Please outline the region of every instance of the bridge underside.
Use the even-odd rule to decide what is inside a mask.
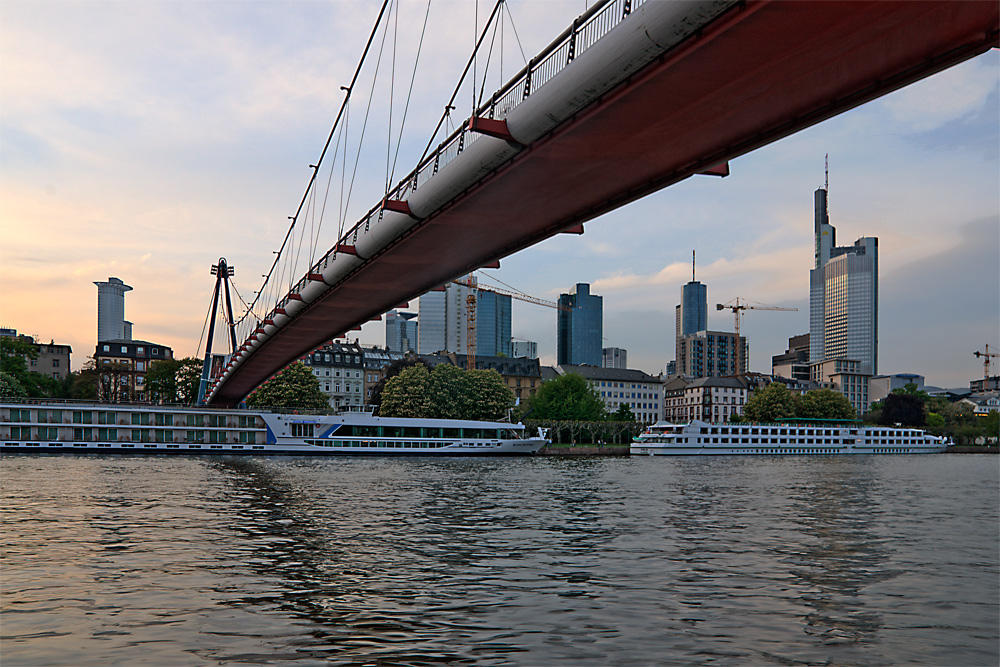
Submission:
[[[432,216],[427,218],[308,307],[268,340],[220,387],[212,402],[234,405],[273,373],[335,336],[437,286],[643,196],[972,57],[997,45],[998,2],[875,2],[753,2],[730,11],[523,151]]]

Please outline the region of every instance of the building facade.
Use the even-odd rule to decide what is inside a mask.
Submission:
[[[125,321],[125,293],[133,289],[118,278],[110,276],[106,282],[93,282],[98,288],[98,331],[97,338],[98,342],[109,341],[132,340],[131,323]]]
[[[335,409],[349,407],[360,407],[366,403],[364,351],[358,343],[332,343],[319,348],[302,359],[319,381],[320,388],[328,397],[330,406]]]
[[[663,379],[648,374],[640,370],[603,368],[589,365],[558,365],[555,370],[561,375],[572,373],[580,375],[599,392],[608,412],[614,413],[623,405],[628,406],[637,421],[641,423],[653,423],[660,420],[663,414]]]
[[[569,294],[561,294],[558,303],[563,309],[558,310],[557,329],[557,364],[562,365],[589,365],[597,367],[601,366],[601,352],[603,344],[603,300],[601,296],[590,294],[590,284],[578,283]]]
[[[39,373],[53,378],[57,380],[65,378],[71,371],[71,346],[67,345],[55,344],[54,340],[47,344],[40,343],[33,337],[25,335],[19,335],[15,329],[5,328],[0,328],[0,337],[6,337],[20,339],[30,343],[38,351],[38,356],[34,359],[25,359],[29,371]]]
[[[171,347],[145,341],[126,339],[99,341],[94,354],[95,367],[98,372],[98,398],[103,401],[114,402],[144,402],[153,398],[147,395],[145,377],[152,363],[174,359]]]
[[[386,314],[386,348],[391,351],[402,354],[411,351],[416,352],[419,339],[417,314],[392,310]]]
[[[830,359],[850,359],[860,363],[860,371],[869,375],[877,374],[878,318],[878,239],[873,237],[861,237],[851,246],[836,246],[836,229],[829,223],[827,190],[822,188],[815,191],[814,204],[815,264],[810,273],[810,362],[815,363]]]
[[[869,395],[869,385],[872,375],[863,371],[863,363],[857,360],[835,358],[810,364],[811,380],[821,387],[834,390],[845,395],[860,415],[868,411],[871,403]]]
[[[510,296],[485,290],[478,290],[476,308],[476,355],[491,357],[502,355],[512,357],[511,336],[511,323],[512,301]]]
[[[519,340],[517,341],[512,341],[512,356],[516,358],[521,358],[538,359],[538,346],[537,342],[524,340]]]
[[[623,369],[627,368],[627,351],[621,348],[614,347],[602,348],[602,367],[607,368]]]
[[[677,357],[675,367],[676,374],[693,378],[718,377],[745,374],[749,355],[745,337],[730,332],[710,331],[700,331],[695,333],[683,336],[678,340]]]
[[[810,343],[810,334],[806,333],[788,338],[788,347],[784,354],[772,356],[772,374],[789,379],[805,381],[810,379],[809,361]]]
[[[363,387],[364,403],[370,405],[371,401],[373,388],[382,380],[389,365],[404,358],[405,355],[385,348],[371,347],[362,347],[364,368]]]
[[[741,415],[747,399],[747,387],[743,379],[731,377],[703,377],[688,383],[684,388],[682,408],[687,410],[687,417],[682,420],[700,420],[711,423],[726,423],[734,416]]]
[[[870,403],[874,403],[883,400],[891,393],[897,389],[903,389],[908,384],[914,384],[917,390],[923,390],[925,383],[925,378],[921,375],[909,373],[897,373],[899,374],[874,376],[869,380],[869,399]]]
[[[428,292],[420,297],[418,312],[418,353],[429,354],[445,351],[464,354],[467,350],[468,342],[468,300],[470,293],[470,287],[449,282],[443,290]]]
[[[541,368],[538,360],[530,358],[486,357],[477,354],[475,358],[475,365],[477,370],[495,370],[503,379],[508,388],[513,392],[515,399],[518,403],[532,396],[541,384]],[[446,354],[420,355],[420,357],[432,367],[442,364],[450,364],[463,369],[467,367],[467,356],[453,353]]]

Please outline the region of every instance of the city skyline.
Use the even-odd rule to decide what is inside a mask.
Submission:
[[[117,276],[131,286],[127,314],[139,337],[170,345],[178,356],[194,356],[211,294],[210,265],[224,255],[236,269],[234,282],[248,301],[271,261],[328,130],[377,7],[350,3],[265,5],[86,5],[7,2],[0,30],[3,160],[0,166],[0,324],[74,347],[74,369],[94,350],[97,310],[93,282]],[[689,252],[699,251],[698,279],[709,287],[709,304],[738,297],[798,309],[798,313],[752,313],[743,319],[752,370],[766,371],[789,337],[808,331],[808,270],[812,262],[812,192],[823,182],[822,155],[830,153],[830,221],[847,237],[880,238],[880,373],[917,372],[935,385],[962,386],[981,376],[982,365],[971,353],[987,343],[1000,346],[998,114],[998,52],[994,51],[731,162],[731,177],[695,177],[588,223],[584,236],[562,235],[503,260],[500,271],[482,270],[531,295],[553,300],[579,282],[605,298],[604,345],[628,349],[630,366],[655,374],[673,357],[674,307],[690,272]],[[473,9],[454,2],[434,29],[470,38],[445,44],[428,62],[436,75],[411,111],[416,144],[423,145],[470,49]],[[583,2],[510,3],[528,56],[544,46],[585,8]],[[555,363],[556,317],[552,310],[514,302],[512,335],[537,342],[542,363]],[[374,158],[359,170],[358,207],[366,208],[379,198],[385,169]],[[363,326],[360,342],[384,344],[384,322]],[[708,329],[730,331],[731,316],[711,311]],[[318,243],[330,246],[332,232]]]

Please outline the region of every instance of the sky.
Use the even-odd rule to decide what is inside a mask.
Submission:
[[[126,297],[126,318],[133,323],[133,337],[171,346],[178,357],[204,353],[203,329],[215,282],[209,268],[222,256],[235,268],[234,285],[248,302],[272,263],[336,117],[380,5],[373,2],[27,2],[4,0],[0,17],[0,326],[72,346],[75,370],[93,354],[97,328],[97,282],[115,275],[134,288]],[[1000,56],[995,50],[735,160],[729,178],[694,177],[585,224],[586,234],[555,237],[501,261],[501,269],[480,271],[480,282],[495,284],[491,276],[527,294],[552,301],[581,281],[604,298],[604,345],[627,349],[629,366],[656,374],[673,358],[674,308],[691,273],[691,251],[697,251],[697,278],[708,286],[710,329],[733,330],[733,313],[713,306],[737,298],[799,311],[746,311],[740,329],[749,338],[751,371],[769,372],[771,356],[785,351],[788,337],[808,332],[808,273],[813,263],[812,192],[824,183],[824,155],[829,154],[830,217],[842,246],[863,235],[880,238],[879,373],[922,373],[930,385],[960,387],[983,375],[975,350],[1000,349]],[[339,219],[351,224],[380,199],[386,185],[412,169],[430,138],[493,3],[436,1],[402,2],[380,59],[381,32],[372,49],[381,73],[373,86],[370,66],[359,78],[347,117],[347,138],[330,152],[352,165],[364,116],[369,117],[357,165],[331,178],[331,191],[351,193],[331,200],[321,225],[314,212],[305,244],[321,254],[335,241]],[[562,31],[588,4],[581,0],[510,0],[489,68],[484,58],[476,63],[476,82],[489,94]],[[555,364],[556,310],[514,301],[512,331],[515,338],[537,341],[542,364]],[[384,344],[384,323],[372,322],[357,334],[363,344]],[[455,105],[458,119],[469,116],[473,94],[467,85]]]

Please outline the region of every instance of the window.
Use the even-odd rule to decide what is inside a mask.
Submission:
[[[58,359],[53,359],[52,362],[52,367],[54,368],[58,368],[60,365],[60,360]]]
[[[110,350],[110,346],[108,345],[103,345],[103,351],[105,352],[109,352]]]
[[[137,354],[142,355],[144,352],[144,347],[140,346],[136,349]]]
[[[159,349],[157,348],[152,348],[151,350],[151,354],[154,356],[158,356],[159,352]]]

